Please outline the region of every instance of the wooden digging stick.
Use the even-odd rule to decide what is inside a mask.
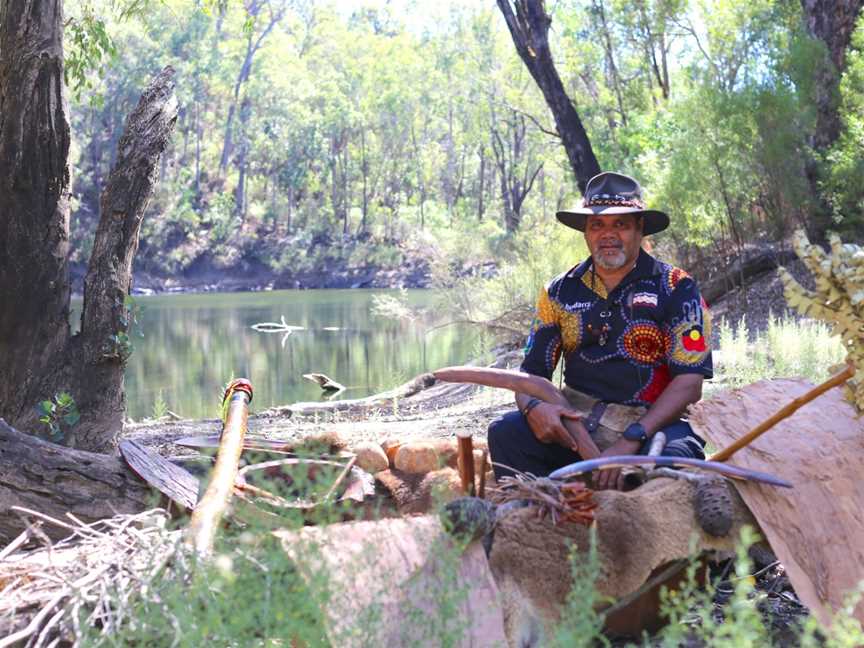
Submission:
[[[837,374],[786,405],[733,443],[710,456],[707,461],[721,462],[725,461],[735,454],[740,449],[750,444],[757,438],[769,430],[782,420],[790,416],[800,408],[834,387],[841,385],[854,376],[856,370],[852,364],[848,364],[845,370]]]
[[[471,432],[467,430],[457,430],[458,444],[458,463],[462,489],[465,494],[471,496],[475,496],[475,476],[473,454],[473,442]]]
[[[186,541],[202,557],[207,556],[212,552],[216,531],[232,496],[244,439],[247,429],[248,407],[252,397],[252,385],[248,380],[238,379],[231,382],[226,389],[223,398],[223,413],[228,400],[227,412],[223,419],[223,428],[215,466],[206,492],[194,509],[187,532]]]

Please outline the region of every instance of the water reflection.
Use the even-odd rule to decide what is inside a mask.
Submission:
[[[363,290],[312,290],[251,293],[176,295],[135,298],[142,310],[138,320],[145,337],[132,336],[135,348],[126,370],[127,411],[135,420],[150,415],[160,389],[169,409],[187,417],[216,417],[220,389],[231,377],[249,377],[255,387],[253,409],[321,398],[321,388],[301,377],[308,372],[324,373],[348,387],[339,398],[358,398],[396,385],[421,372],[443,366],[462,363],[477,356],[483,348],[478,331],[459,325],[428,331],[440,321],[433,316],[413,322],[397,321],[371,314],[372,296],[383,291]],[[257,332],[250,327],[257,322],[280,322],[283,315],[287,324],[305,327],[289,335],[282,346],[283,335]],[[408,291],[407,298],[412,306],[432,306],[433,295],[427,291]],[[72,321],[80,317],[80,303],[75,303]]]

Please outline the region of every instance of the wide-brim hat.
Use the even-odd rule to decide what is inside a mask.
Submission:
[[[653,234],[668,228],[670,220],[667,214],[661,211],[645,209],[641,187],[637,181],[631,177],[613,172],[603,172],[591,178],[587,183],[581,207],[555,212],[557,219],[564,225],[584,232],[587,218],[591,215],[608,215],[627,214],[640,215],[643,220],[643,235]]]

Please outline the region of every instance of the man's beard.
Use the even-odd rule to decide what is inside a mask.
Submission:
[[[624,248],[619,248],[614,256],[611,257],[605,256],[598,250],[597,254],[592,255],[595,263],[604,269],[609,270],[615,270],[624,266],[627,260],[627,257],[623,249]]]

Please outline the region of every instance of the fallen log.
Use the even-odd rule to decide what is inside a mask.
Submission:
[[[131,471],[119,457],[72,449],[54,444],[16,430],[0,418],[0,544],[4,544],[26,529],[27,521],[11,509],[16,506],[32,509],[59,519],[68,519],[67,512],[85,522],[91,522],[118,514],[135,513],[145,510],[153,501],[153,491]],[[63,538],[68,532],[55,527],[45,526],[44,531],[53,539]]]

